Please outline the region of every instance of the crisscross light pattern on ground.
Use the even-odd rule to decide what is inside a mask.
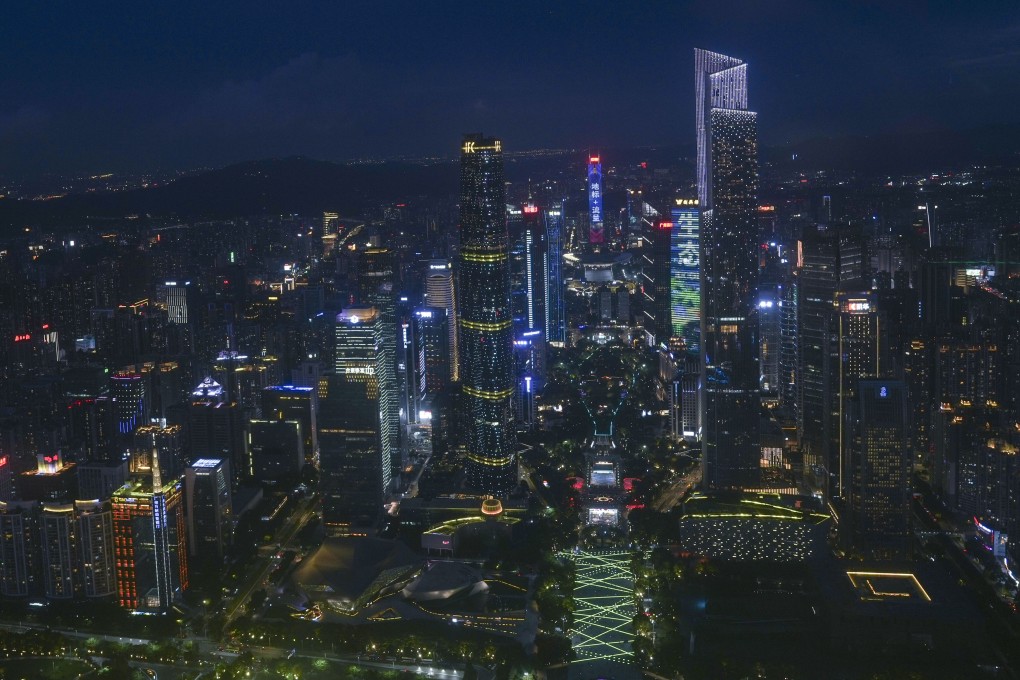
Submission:
[[[630,567],[631,554],[626,551],[581,551],[567,554],[576,566],[574,629],[571,635],[574,650],[577,656],[575,663],[609,660],[622,663],[632,663],[631,641],[632,637],[632,622],[635,611],[633,596],[633,579]]]

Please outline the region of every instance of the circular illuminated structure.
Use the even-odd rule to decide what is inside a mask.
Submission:
[[[481,513],[486,516],[495,517],[502,514],[503,510],[500,500],[491,497],[483,500],[481,507]]]

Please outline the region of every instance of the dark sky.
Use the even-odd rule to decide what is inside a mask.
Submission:
[[[762,142],[772,144],[819,135],[969,128],[987,123],[1020,123],[1020,3],[1012,1],[948,2],[783,0],[669,2],[545,0],[375,2],[355,0],[304,2],[234,1],[5,2],[0,27],[0,175],[191,168],[273,156],[305,155],[325,159],[454,153],[462,132],[479,130],[504,137],[506,149],[664,144],[693,141],[693,47],[700,46],[737,56],[750,64],[750,106],[760,112]]]

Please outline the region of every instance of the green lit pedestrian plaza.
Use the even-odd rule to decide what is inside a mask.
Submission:
[[[573,561],[576,569],[574,596],[574,626],[571,637],[576,658],[571,667],[570,678],[612,677],[617,679],[640,676],[640,671],[634,663],[631,647],[633,618],[635,611],[633,596],[633,578],[630,566],[631,552],[622,550],[570,552],[564,555]]]

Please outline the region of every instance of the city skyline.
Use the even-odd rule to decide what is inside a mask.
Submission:
[[[215,677],[510,680],[818,678],[950,680],[1020,674],[1020,152],[1018,20],[993,4],[980,13],[930,2],[822,4],[801,0],[664,3],[422,7],[405,3],[233,7],[70,8],[52,19],[15,9],[23,34],[0,27],[0,56],[14,55],[0,80],[12,93],[0,112],[0,364],[0,668],[21,677]],[[207,172],[80,175],[81,163],[228,162],[239,153],[258,159]],[[855,141],[771,146],[835,131]],[[63,173],[21,182],[2,175],[32,167]],[[933,152],[900,161],[931,136]]]

